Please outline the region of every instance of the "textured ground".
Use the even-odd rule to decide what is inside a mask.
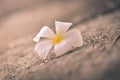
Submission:
[[[120,1],[118,0],[38,0],[1,0],[0,3],[0,59],[0,80],[120,80]],[[70,22],[74,23],[72,24],[74,25],[70,28],[76,28],[80,30],[84,41],[84,45],[81,47],[69,52],[62,56],[57,58],[49,57],[45,60],[42,60],[39,56],[34,53],[34,47],[35,43],[31,40],[38,32],[42,26],[47,25],[51,27],[54,31],[54,21],[56,20]]]

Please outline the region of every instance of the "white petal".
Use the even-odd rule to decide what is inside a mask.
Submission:
[[[55,44],[54,49],[54,51],[57,57],[58,56],[62,55],[73,48],[72,47],[72,46],[67,43],[68,42],[62,41],[61,43],[57,44]]]
[[[57,33],[64,34],[69,28],[72,24],[72,23],[63,22],[57,21],[55,21],[56,31]]]
[[[35,49],[35,50],[40,57],[44,59],[45,59],[49,51],[52,47],[53,45],[51,41],[49,40],[44,40],[40,41],[40,42],[36,44]]]
[[[81,47],[83,44],[83,42],[81,34],[79,30],[75,29],[73,30],[69,30],[71,31],[66,32],[65,37],[65,41],[72,45],[74,47]]]
[[[32,39],[36,42],[38,42],[40,39],[40,37],[51,38],[52,36],[56,36],[55,35],[51,29],[47,26],[44,26],[40,31],[35,37],[35,38]]]

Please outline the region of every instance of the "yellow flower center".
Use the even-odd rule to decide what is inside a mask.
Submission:
[[[58,32],[53,38],[52,36],[52,42],[55,44],[59,43],[65,38],[59,34]]]

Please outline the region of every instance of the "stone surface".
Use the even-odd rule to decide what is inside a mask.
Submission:
[[[120,5],[120,1],[118,0],[58,0],[53,0],[49,1],[49,0],[44,1],[40,0],[41,1],[35,0],[20,0],[22,1],[11,0],[11,4],[8,0],[3,0],[5,1],[0,1],[0,7],[1,5],[0,12],[0,46],[1,44],[0,51],[0,80],[119,80],[120,71],[119,66],[120,68]],[[60,57],[56,58],[52,57],[48,57],[46,60],[42,60],[39,56],[34,53],[34,47],[35,43],[31,40],[38,32],[42,26],[47,25],[51,27],[54,31],[54,21],[56,20],[65,21],[74,23],[72,27],[71,25],[71,29],[76,28],[80,30],[83,37],[84,42],[83,46],[74,50],[68,52],[64,55]]]

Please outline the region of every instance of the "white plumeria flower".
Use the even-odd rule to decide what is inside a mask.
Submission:
[[[61,55],[62,55],[70,50],[74,47],[81,47],[83,44],[83,42],[81,34],[79,30],[75,29],[67,31],[70,27],[72,24],[72,23],[63,22],[55,21],[56,30],[56,34],[54,34],[54,33],[48,26],[44,26],[40,31],[35,37],[33,40],[36,42],[38,42],[35,47],[35,50],[41,58],[45,59],[49,52],[52,47],[54,47],[54,51],[57,57]],[[41,41],[41,37],[46,38],[42,40]]]

